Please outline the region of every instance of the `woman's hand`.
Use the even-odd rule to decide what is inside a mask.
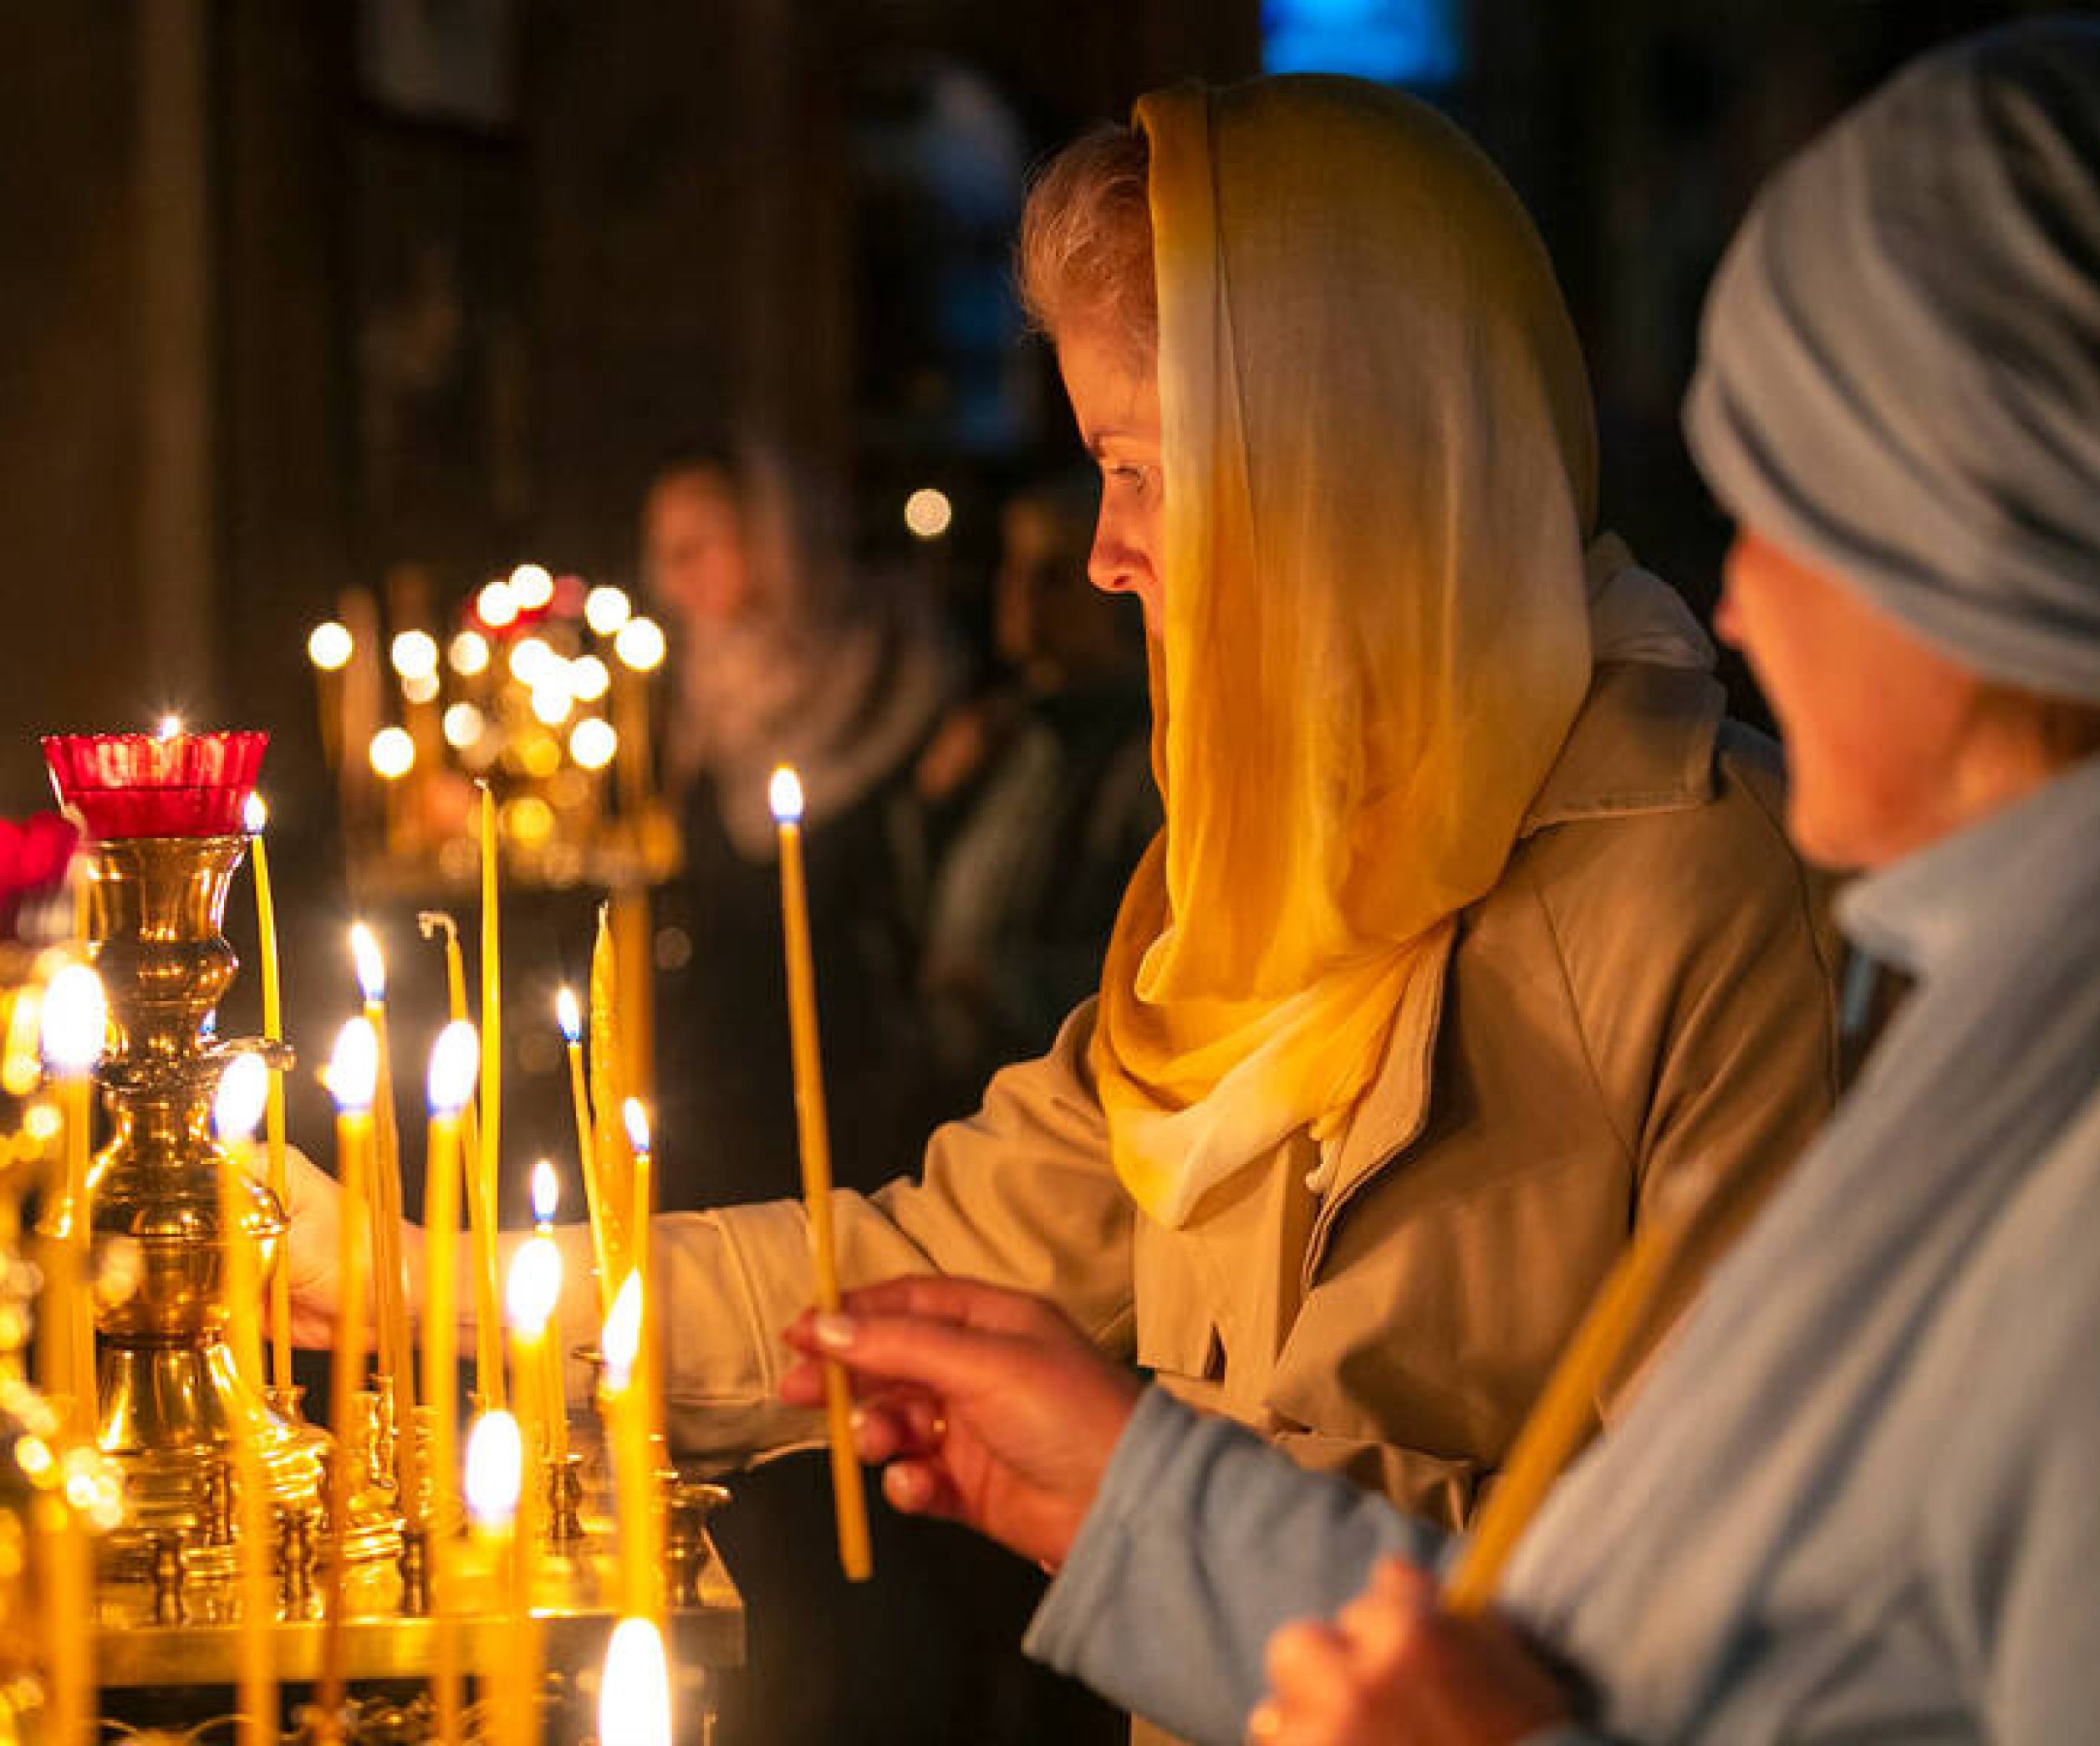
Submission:
[[[1403,1560],[1383,1561],[1366,1590],[1329,1624],[1306,1621],[1282,1627],[1272,1637],[1266,1658],[1272,1692],[1250,1717],[1249,1739],[1264,1746],[1501,1746],[1572,1718],[1571,1699],[1558,1677],[1498,1617],[1461,1618],[1440,1609],[1434,1578]]]
[[[339,1275],[342,1190],[339,1182],[293,1146],[286,1149],[285,1231],[282,1264],[288,1269],[293,1343],[303,1348],[326,1348],[334,1337],[340,1299]],[[405,1268],[411,1282],[421,1280],[421,1229],[403,1224]],[[259,1145],[247,1148],[243,1162],[257,1178],[265,1177],[266,1151]],[[372,1263],[369,1224],[363,1233],[364,1272],[370,1281]]]
[[[863,1460],[885,1463],[884,1493],[899,1511],[957,1519],[1027,1557],[1053,1566],[1063,1560],[1142,1388],[1136,1376],[1103,1358],[1058,1310],[1032,1296],[966,1280],[930,1277],[900,1279],[847,1294],[842,1315],[803,1315],[785,1334],[803,1356],[782,1380],[782,1398],[808,1406],[823,1401],[823,1359],[836,1358],[850,1370],[862,1403],[855,1416],[856,1442]]]

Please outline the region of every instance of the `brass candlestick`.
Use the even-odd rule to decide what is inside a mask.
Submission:
[[[213,1532],[207,1502],[237,1437],[253,1443],[273,1505],[294,1514],[318,1506],[320,1473],[313,1442],[284,1421],[240,1372],[227,1337],[219,1177],[224,1156],[209,1128],[212,1102],[232,1046],[207,1038],[207,1021],[233,978],[237,961],[220,929],[231,880],[247,849],[244,837],[227,835],[104,840],[89,849],[90,945],[109,998],[113,1046],[98,1076],[115,1133],[90,1167],[89,1194],[98,1279],[95,1323],[101,1337],[95,1440],[124,1473],[130,1501],[125,1529],[110,1542],[111,1575],[150,1586],[155,1543],[203,1552]],[[249,1180],[240,1222],[260,1252],[263,1274],[276,1263],[285,1219],[268,1187]]]

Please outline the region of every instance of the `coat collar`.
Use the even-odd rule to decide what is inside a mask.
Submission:
[[[1519,830],[1520,841],[1558,824],[1688,809],[1712,798],[1714,748],[1725,705],[1723,688],[1707,671],[1643,662],[1613,662],[1598,667],[1583,708]],[[1445,958],[1437,999],[1425,1003],[1416,1023],[1396,1025],[1377,1075],[1339,1144],[1342,1150],[1315,1227],[1307,1264],[1308,1283],[1333,1221],[1354,1191],[1420,1135],[1430,1110],[1435,1052],[1450,961],[1460,928],[1450,929],[1439,947]]]

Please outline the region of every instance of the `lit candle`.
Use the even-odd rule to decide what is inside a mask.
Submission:
[[[535,1234],[516,1250],[506,1281],[506,1307],[510,1325],[513,1366],[512,1395],[519,1427],[523,1487],[518,1507],[512,1615],[516,1634],[506,1671],[526,1704],[526,1718],[517,1738],[526,1739],[531,1730],[531,1701],[539,1685],[541,1665],[538,1635],[529,1614],[546,1529],[548,1489],[541,1457],[552,1408],[544,1394],[544,1354],[549,1344],[549,1325],[558,1296],[560,1276],[558,1250],[550,1238]]]
[[[446,962],[448,1021],[455,1024],[472,1023],[472,1015],[468,1007],[463,954],[456,921],[446,911],[422,911],[418,916],[419,929],[426,939],[441,935]],[[466,1161],[469,1213],[478,1197],[475,1192],[473,1172],[478,1168],[479,1150],[476,1110],[471,1100],[461,1114],[460,1136],[462,1158]]]
[[[246,804],[244,823],[251,841],[251,857],[257,909],[261,994],[264,1037],[273,1043],[283,1041],[281,982],[272,883],[264,835],[268,811],[260,794],[252,793]],[[279,1261],[270,1279],[270,1325],[273,1386],[288,1400],[293,1384],[288,1266]],[[283,1069],[270,1067],[265,1114],[268,1184],[281,1208],[288,1202]]]
[[[42,1016],[42,1048],[61,1114],[63,1174],[59,1218],[46,1250],[46,1277],[38,1332],[42,1384],[48,1394],[68,1401],[71,1430],[84,1442],[94,1437],[96,1401],[95,1355],[90,1295],[87,1290],[92,1242],[88,1197],[92,1075],[103,1054],[108,1017],[101,981],[93,968],[74,963],[58,971],[45,990]]]
[[[542,1366],[548,1415],[546,1423],[548,1456],[558,1471],[566,1461],[568,1451],[566,1415],[563,1360],[558,1335],[550,1330],[550,1336],[543,1342]],[[558,1207],[558,1181],[552,1161],[543,1158],[535,1164],[530,1186],[536,1237],[545,1242],[553,1283],[553,1300],[558,1303],[562,1278],[562,1263],[559,1248],[552,1242],[553,1223]]]
[[[602,1671],[599,1709],[599,1746],[671,1746],[672,1723],[668,1666],[661,1636],[654,1622],[645,1618],[629,1616],[619,1621],[609,1642]]]
[[[271,1639],[276,1610],[272,1511],[255,1435],[264,1417],[258,1406],[250,1423],[234,1426],[232,1442],[238,1589],[238,1738],[242,1746],[276,1746],[278,1696]],[[259,1057],[242,1053],[228,1062],[214,1104],[214,1125],[222,1145],[220,1230],[226,1264],[224,1290],[231,1343],[238,1363],[253,1365],[253,1373],[242,1376],[253,1389],[260,1386],[259,1259],[245,1213],[249,1205],[238,1154],[252,1142],[270,1097],[273,1074]]]
[[[802,787],[793,769],[783,764],[772,777],[769,796],[778,832],[794,1094],[806,1212],[809,1224],[816,1303],[824,1313],[837,1312],[840,1303],[832,1216],[828,1136],[822,1079],[813,965],[801,842]],[[824,1367],[827,1418],[841,1566],[850,1580],[866,1580],[872,1569],[863,1478],[852,1446],[850,1391],[844,1368],[832,1360]]]
[[[633,1271],[640,1285],[641,1324],[641,1361],[637,1387],[643,1427],[653,1446],[664,1430],[660,1396],[660,1309],[654,1288],[650,1236],[655,1206],[654,1172],[650,1130],[645,1110],[639,1100],[629,1097],[623,1103],[623,1122],[633,1163],[629,1202],[634,1218]]]
[[[495,799],[487,783],[480,784],[482,937],[482,1009],[479,1136],[480,1153],[476,1169],[477,1193],[470,1197],[470,1219],[473,1219],[477,1295],[476,1386],[486,1407],[500,1408],[504,1401],[497,1236],[501,1100],[501,1003],[498,865],[500,850]]]
[[[589,1219],[599,1278],[600,1315],[609,1313],[617,1274],[609,1231],[606,1189],[599,1176],[583,1049],[583,1019],[574,990],[564,986],[557,994],[557,1022],[563,1038],[569,1072],[572,1105]]]
[[[93,1551],[84,1525],[61,1482],[36,1495],[30,1508],[36,1544],[33,1561],[43,1617],[38,1629],[48,1703],[46,1738],[52,1746],[93,1746],[99,1733],[94,1716]],[[48,1447],[42,1448],[43,1460],[52,1462]]]
[[[451,1539],[456,1480],[457,1266],[462,1148],[462,1116],[471,1100],[477,1070],[478,1039],[471,1024],[455,1020],[441,1031],[431,1054],[427,1083],[429,1116],[424,1217],[426,1229],[426,1301],[422,1327],[423,1396],[432,1419],[429,1516],[432,1595],[439,1621],[435,1692],[440,1746],[457,1746],[464,1733],[456,1633],[448,1617],[453,1605]]]
[[[366,1355],[366,1186],[374,1143],[373,1106],[377,1088],[378,1039],[370,1020],[359,1016],[339,1032],[328,1073],[328,1087],[336,1105],[336,1138],[339,1183],[337,1274],[339,1293],[331,1367],[329,1422],[341,1440],[352,1421],[354,1398],[364,1384]],[[329,1544],[324,1561],[326,1602],[322,1665],[316,1699],[324,1733],[332,1739],[341,1736],[349,1565],[344,1544],[354,1483],[353,1462],[339,1458],[329,1463]]]
[[[342,770],[344,740],[343,672],[354,653],[354,639],[348,627],[331,620],[315,626],[306,643],[308,657],[316,671],[320,724],[324,758],[332,769]]]
[[[656,1553],[657,1519],[648,1432],[640,1389],[644,1289],[640,1275],[630,1273],[622,1284],[600,1334],[602,1403],[614,1463],[621,1607],[627,1614],[655,1617],[660,1610],[660,1560]]]
[[[465,1486],[467,1509],[477,1549],[496,1575],[507,1646],[492,1671],[481,1676],[481,1693],[493,1715],[492,1746],[532,1746],[533,1689],[538,1684],[538,1645],[525,1575],[524,1538],[517,1530],[517,1515],[522,1494],[527,1454],[517,1421],[500,1408],[481,1414],[473,1426],[466,1447]]]
[[[396,1494],[405,1509],[415,1493],[415,1389],[411,1335],[406,1310],[401,1226],[404,1201],[397,1116],[395,1106],[384,960],[373,931],[361,922],[350,929],[350,945],[365,1016],[376,1042],[375,1156],[369,1189],[374,1236],[373,1257],[376,1284],[376,1353],[385,1376],[394,1415]]]

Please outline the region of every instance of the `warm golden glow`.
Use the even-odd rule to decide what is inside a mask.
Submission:
[[[530,693],[530,707],[536,719],[548,727],[558,727],[566,720],[573,707],[573,701],[564,683],[534,685]]]
[[[464,676],[475,676],[487,670],[491,658],[488,641],[477,631],[465,629],[454,636],[448,645],[447,659],[455,671]]]
[[[554,833],[556,820],[551,804],[536,794],[526,794],[505,804],[502,810],[502,828],[503,834],[515,842],[530,848],[548,842]]]
[[[213,1127],[221,1141],[237,1143],[250,1141],[262,1119],[268,1093],[271,1073],[261,1056],[246,1052],[237,1054],[228,1062],[222,1075],[213,1108]]]
[[[436,676],[440,653],[435,640],[425,630],[412,630],[396,634],[390,646],[390,661],[396,674],[405,680]]]
[[[573,989],[565,987],[558,991],[556,998],[556,1012],[558,1026],[566,1042],[573,1044],[580,1042],[583,1034],[581,1013],[578,998]]]
[[[252,792],[244,803],[243,814],[244,829],[248,835],[256,836],[262,835],[268,824],[268,808],[259,793]]]
[[[354,640],[347,627],[339,622],[329,620],[317,625],[309,635],[306,648],[309,660],[317,669],[327,671],[339,671],[347,665],[354,652]]]
[[[561,743],[550,733],[537,730],[518,743],[516,754],[526,773],[536,779],[543,779],[553,776],[561,768],[563,753]]]
[[[449,706],[442,718],[443,734],[446,743],[456,749],[465,750],[478,743],[486,730],[486,719],[482,711],[471,703],[462,702]]]
[[[645,1106],[640,1100],[630,1097],[624,1100],[622,1107],[623,1123],[631,1146],[637,1154],[648,1153],[650,1146],[650,1121]]]
[[[478,591],[476,600],[476,611],[482,622],[492,628],[502,629],[514,622],[518,615],[518,605],[508,583],[500,579],[489,583]]]
[[[361,993],[368,1006],[385,1000],[386,988],[386,975],[384,958],[375,937],[368,925],[359,921],[349,929],[349,944],[354,973]]]
[[[624,591],[615,586],[601,585],[591,588],[585,600],[584,616],[590,630],[600,636],[614,636],[632,617],[631,602]]]
[[[598,1723],[599,1746],[671,1746],[672,1728],[668,1666],[662,1641],[655,1623],[640,1617],[625,1617],[619,1621],[609,1640],[601,1675]]]
[[[519,682],[534,689],[556,682],[563,674],[565,664],[544,640],[535,636],[521,638],[512,647],[507,659],[508,672]]]
[[[162,741],[171,740],[179,736],[183,729],[183,723],[180,716],[173,713],[166,713],[161,717],[156,727],[156,737]]]
[[[53,1072],[67,1075],[85,1075],[99,1061],[104,1048],[107,1015],[106,1000],[99,975],[89,966],[67,965],[53,976],[45,991],[42,1015],[42,1054]]]
[[[543,1333],[558,1302],[562,1274],[560,1248],[550,1237],[533,1236],[521,1243],[513,1256],[506,1279],[505,1301],[506,1318],[511,1326],[526,1335],[536,1336]]]
[[[617,732],[604,719],[592,716],[579,720],[571,730],[568,743],[569,755],[577,764],[584,769],[597,770],[608,767],[617,753],[619,742]]]
[[[629,619],[619,630],[614,640],[614,655],[627,666],[637,671],[650,671],[662,663],[667,651],[664,631],[650,619],[639,616]]]
[[[411,704],[422,705],[436,702],[441,692],[441,683],[438,675],[432,671],[428,673],[421,673],[402,679],[401,687],[404,698]]]
[[[345,1024],[339,1032],[326,1075],[326,1085],[339,1111],[349,1113],[369,1112],[375,1095],[378,1060],[377,1037],[373,1025],[361,1015]]]
[[[953,518],[952,504],[946,494],[935,488],[923,488],[911,493],[905,505],[904,518],[908,530],[915,536],[925,541],[939,538],[949,532]]]
[[[552,1223],[558,1209],[559,1187],[558,1175],[551,1161],[543,1158],[535,1163],[530,1177],[530,1197],[534,1221],[538,1224]]]
[[[467,1510],[477,1529],[500,1532],[508,1529],[516,1514],[521,1493],[523,1465],[522,1440],[517,1421],[509,1412],[499,1410],[483,1413],[474,1422],[466,1441],[463,1488]]]
[[[804,794],[798,776],[792,766],[783,764],[776,768],[769,784],[769,803],[774,817],[778,823],[800,823],[804,810]]]
[[[629,1273],[617,1294],[602,1329],[600,1345],[605,1385],[609,1391],[617,1392],[628,1387],[640,1350],[643,1300],[641,1277],[638,1273]]]
[[[568,686],[572,696],[582,702],[595,702],[605,695],[610,686],[610,674],[604,661],[594,655],[585,655],[569,662],[568,671]]]
[[[522,610],[539,611],[552,602],[555,590],[553,576],[543,566],[528,563],[516,567],[508,577],[508,585],[513,600]]]
[[[479,1041],[476,1027],[466,1020],[449,1023],[440,1034],[432,1049],[427,1077],[428,1106],[435,1115],[457,1116],[472,1096],[479,1067]]]
[[[399,727],[388,727],[377,732],[370,741],[368,755],[373,770],[384,779],[395,780],[406,775],[415,763],[415,750],[413,739],[405,730]]]

